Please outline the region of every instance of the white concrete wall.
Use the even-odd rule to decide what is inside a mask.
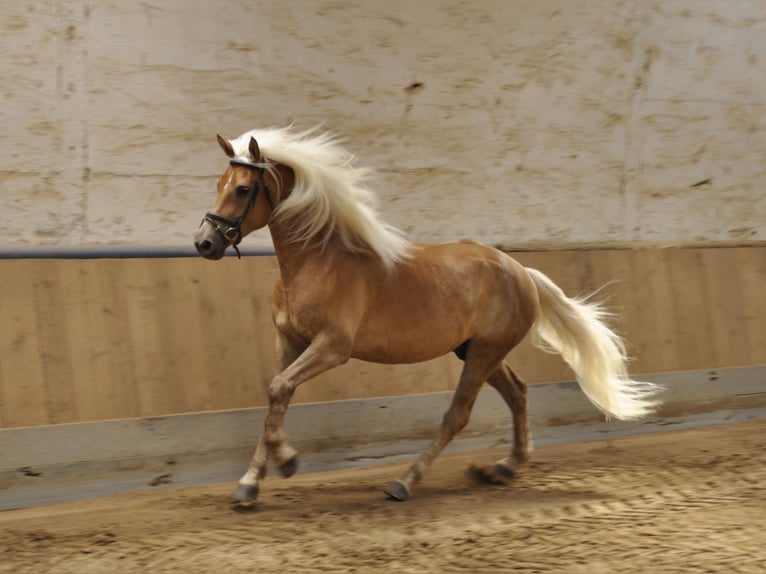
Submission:
[[[766,0],[534,0],[316,0],[268,1],[149,0],[143,3],[81,0],[4,1],[0,18],[0,189],[4,203],[0,245],[187,245],[203,213],[213,203],[215,178],[227,165],[214,140],[217,131],[229,137],[251,128],[289,123],[307,127],[321,122],[345,138],[362,163],[379,169],[376,184],[384,216],[419,240],[438,241],[468,236],[509,247],[542,243],[666,242],[766,240]],[[268,245],[267,233],[246,242],[247,246]]]

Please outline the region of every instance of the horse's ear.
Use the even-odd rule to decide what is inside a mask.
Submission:
[[[248,147],[251,155],[253,163],[259,163],[261,158],[260,156],[260,152],[258,144],[254,137],[251,136]]]
[[[235,157],[235,153],[233,148],[230,142],[221,136],[217,134],[217,140],[220,146],[228,157],[233,158]]]

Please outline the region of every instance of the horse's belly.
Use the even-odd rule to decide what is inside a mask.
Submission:
[[[450,353],[462,344],[468,337],[465,325],[455,324],[447,324],[443,321],[414,322],[410,321],[403,321],[397,325],[391,325],[384,327],[361,328],[352,349],[352,357],[365,361],[390,364],[413,363],[429,360]]]
[[[369,362],[387,364],[398,364],[417,363],[427,361],[449,353],[458,348],[460,344],[456,344],[453,348],[447,347],[424,349],[414,349],[411,347],[400,347],[376,348],[372,347],[356,349],[352,352],[352,357],[361,360]]]

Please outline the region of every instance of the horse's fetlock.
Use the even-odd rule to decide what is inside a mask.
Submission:
[[[517,464],[523,464],[528,462],[529,458],[527,449],[519,449],[515,448],[512,452],[512,457],[513,461]]]
[[[264,436],[264,441],[269,450],[273,450],[278,448],[282,445],[286,443],[288,439],[287,433],[281,428],[278,429],[265,431]]]
[[[283,444],[276,448],[273,454],[273,458],[278,466],[281,466],[292,461],[296,461],[298,454],[298,450],[287,444]]]

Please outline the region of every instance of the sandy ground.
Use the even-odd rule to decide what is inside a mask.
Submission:
[[[284,481],[270,476],[263,485],[260,503],[249,512],[235,512],[227,503],[233,484],[180,488],[169,487],[90,500],[0,513],[0,572],[102,573],[107,572],[378,572],[555,572],[559,573],[642,572],[689,572],[766,573],[766,420],[749,423],[545,447],[533,452],[533,461],[508,486],[475,485],[465,471],[471,461],[489,462],[503,453],[488,451],[442,457],[408,503],[386,501],[380,488],[403,469],[402,463],[300,476]]]

